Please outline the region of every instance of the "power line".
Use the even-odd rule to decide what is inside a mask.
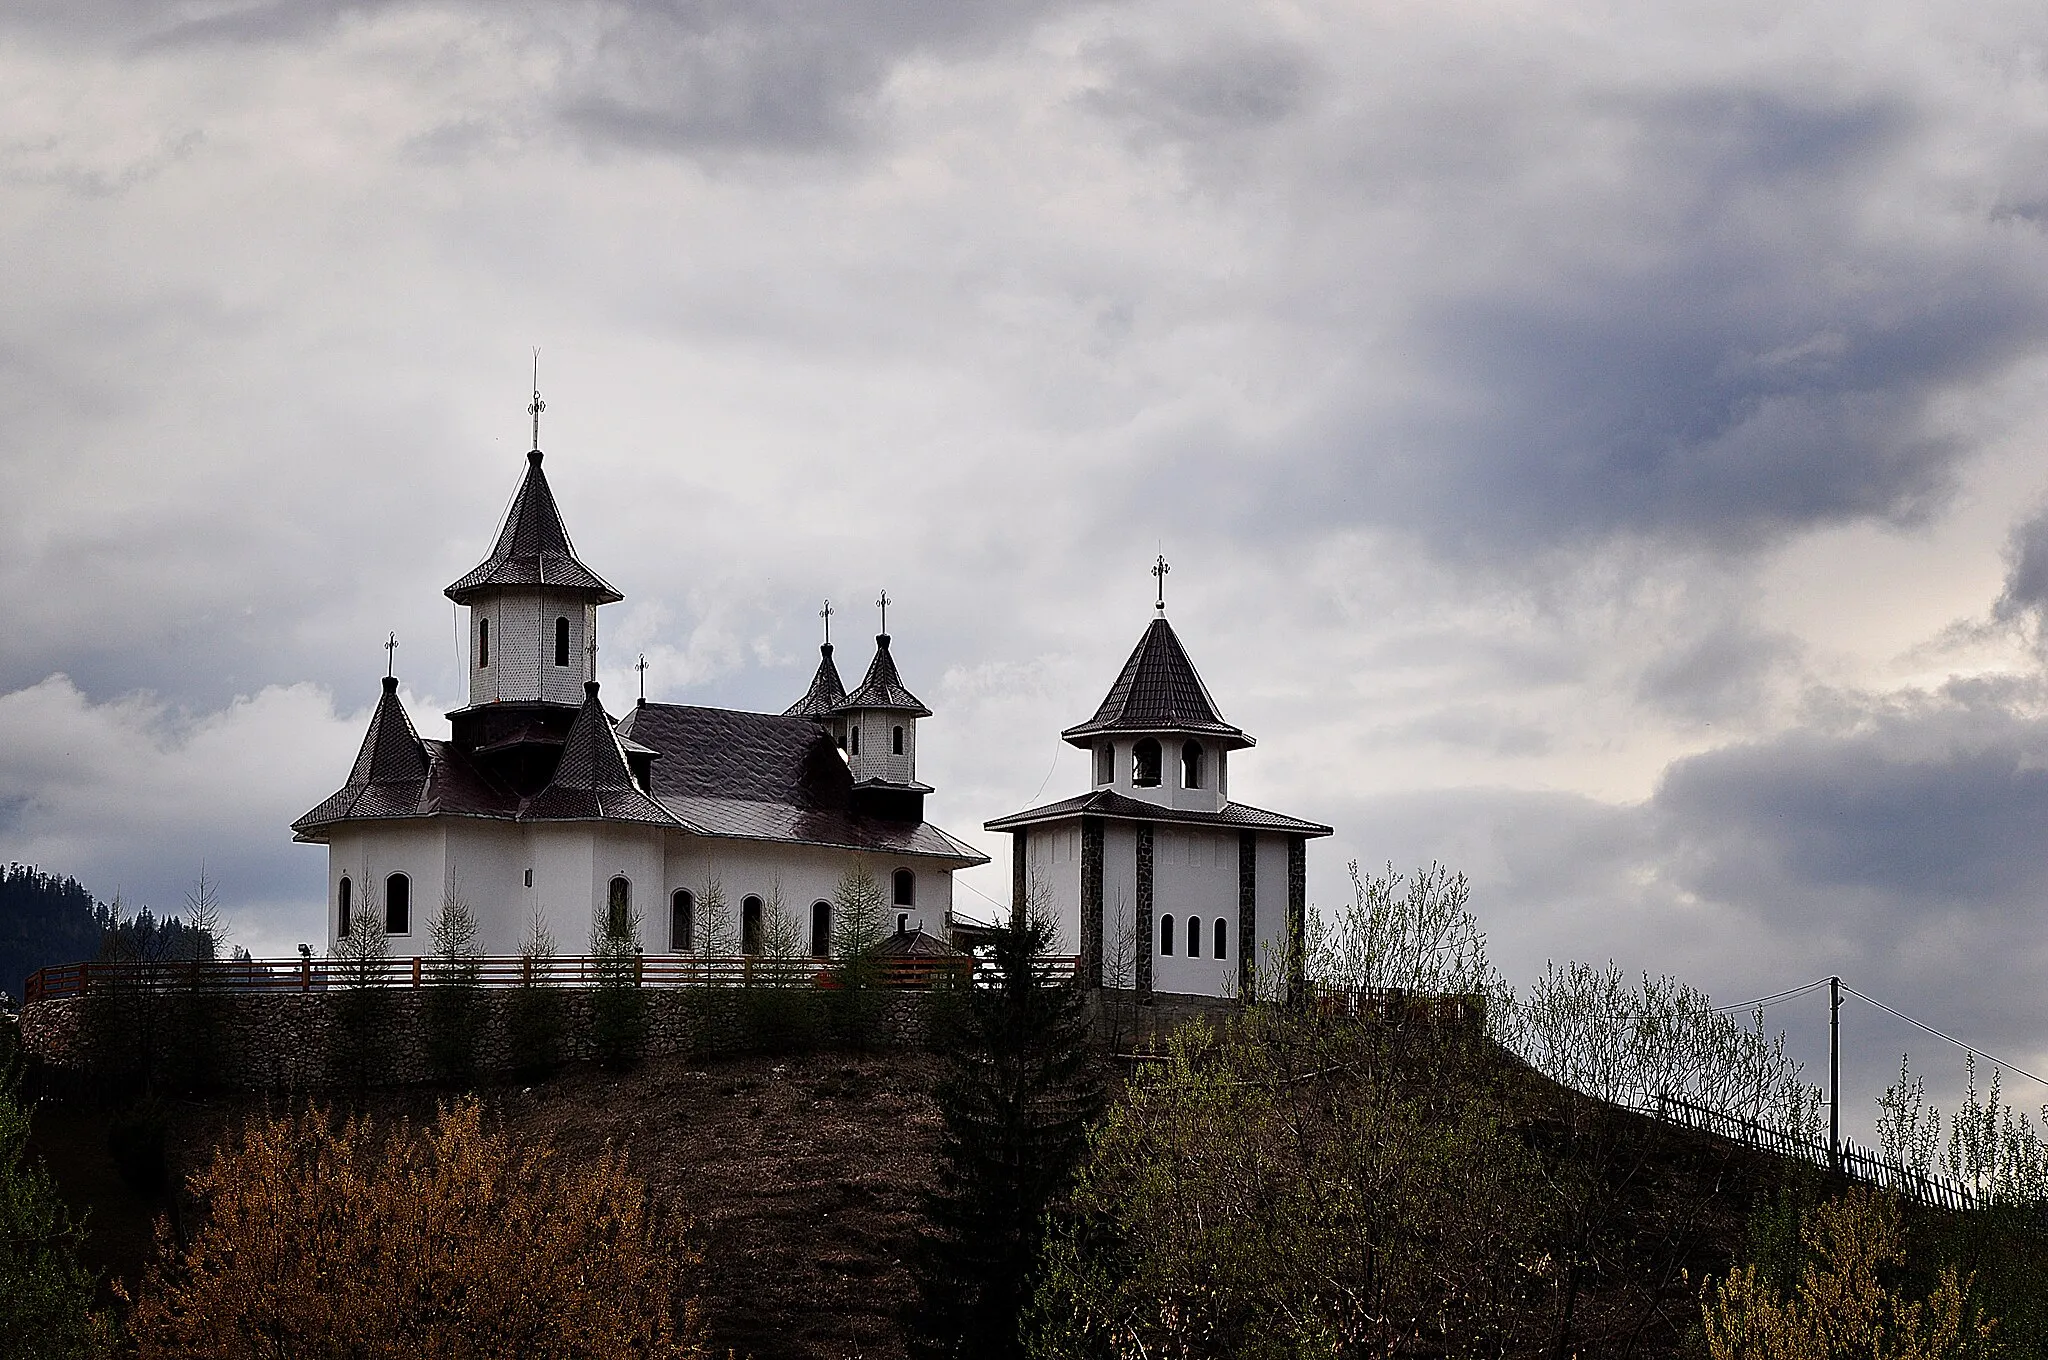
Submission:
[[[1831,979],[1823,977],[1798,987],[1771,996],[1726,1006],[1716,1006],[1710,1009],[1719,1012],[1744,1011],[1767,1007],[1803,994],[1816,988],[1827,985]]]
[[[1962,1048],[1972,1055],[2028,1078],[2047,1087],[2048,1080],[2004,1060],[1983,1052],[1916,1019],[1892,1008],[1843,983],[1842,990],[1861,999],[1887,1013],[1917,1027],[1934,1036]]]

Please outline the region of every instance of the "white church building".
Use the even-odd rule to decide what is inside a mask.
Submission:
[[[916,779],[917,723],[931,713],[902,683],[885,631],[860,686],[846,692],[827,643],[810,690],[783,715],[641,701],[616,720],[603,707],[594,673],[599,609],[623,596],[576,557],[535,447],[490,556],[444,592],[468,613],[468,704],[448,714],[449,740],[419,738],[389,674],[344,787],[292,824],[296,839],[328,847],[328,939],[344,935],[355,913],[375,912],[398,954],[430,954],[429,925],[445,899],[459,895],[477,915],[485,954],[515,954],[537,914],[567,954],[581,953],[596,918],[639,917],[644,951],[690,953],[705,948],[708,895],[715,883],[743,950],[756,950],[777,904],[816,956],[831,951],[835,889],[848,869],[864,866],[881,885],[895,930],[944,936],[956,870],[988,862],[985,855],[922,818],[927,787]]]
[[[985,823],[1013,837],[1013,903],[1031,905],[1055,920],[1063,949],[1074,949],[1083,985],[1132,988],[1142,997],[1162,994],[1244,998],[1299,984],[1300,952],[1290,947],[1305,929],[1307,841],[1332,834],[1332,828],[1235,802],[1228,797],[1230,756],[1255,745],[1252,737],[1224,719],[1165,615],[1163,558],[1154,569],[1162,581],[1156,614],[1093,716],[1060,736],[1092,754],[1092,791]]]

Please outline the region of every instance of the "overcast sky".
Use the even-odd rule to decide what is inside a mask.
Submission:
[[[920,741],[933,819],[998,857],[965,881],[1005,898],[1005,847],[981,822],[1086,787],[1086,758],[1055,735],[1092,711],[1150,614],[1154,552],[1170,558],[1169,613],[1227,716],[1260,741],[1232,764],[1234,796],[1338,828],[1311,849],[1311,897],[1341,900],[1346,859],[1463,868],[1497,960],[1518,983],[1565,957],[1675,973],[1732,1002],[1831,974],[2048,1076],[2048,632],[2048,79],[2039,4],[1451,4],[804,0],[548,4],[14,0],[0,20],[0,855],[171,909],[204,863],[220,881],[239,943],[274,954],[318,933],[323,855],[286,828],[344,777],[395,630],[404,698],[428,737],[460,701],[459,640],[443,587],[481,559],[523,465],[531,347],[541,347],[548,469],[582,557],[628,596],[603,612],[601,674],[616,711],[645,652],[650,698],[780,710],[804,689],[828,595],[851,679],[884,586],[904,679],[935,711]],[[1909,1044],[1944,1086],[1957,1065],[1868,1008],[1845,1010],[1854,1080],[1873,1089]],[[1822,1072],[1824,1000],[1772,1012]]]

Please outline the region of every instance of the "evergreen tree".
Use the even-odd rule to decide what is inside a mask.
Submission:
[[[528,1079],[548,1076],[562,1061],[567,1021],[564,992],[552,984],[551,975],[558,947],[537,906],[530,919],[529,931],[520,948],[521,978],[505,1002],[506,1031],[511,1063],[515,1074]]]
[[[625,900],[616,898],[593,912],[590,949],[596,984],[591,993],[591,1044],[597,1060],[609,1068],[631,1067],[641,1055],[648,1032],[647,1006],[639,975],[639,935],[644,920]]]
[[[960,1030],[946,1046],[950,1064],[936,1091],[943,1122],[937,1186],[927,1205],[933,1229],[920,1242],[917,1270],[921,1306],[912,1323],[918,1354],[929,1357],[1020,1357],[1019,1321],[1041,1259],[1045,1216],[1066,1189],[1086,1145],[1088,1124],[1101,1111],[1105,1092],[1092,1054],[1079,990],[1049,981],[1034,964],[1050,947],[1051,929],[1042,919],[999,931],[994,944],[995,986],[971,992],[960,1014]]]
[[[478,921],[458,882],[445,896],[441,909],[431,924],[430,933],[435,953],[431,968],[431,983],[426,999],[430,1057],[437,1079],[454,1084],[466,1084],[474,1078],[478,1035],[481,1023],[480,950],[477,945]]]
[[[18,1002],[24,999],[25,980],[35,970],[50,965],[95,959],[107,921],[107,909],[96,904],[90,893],[75,880],[47,875],[32,867],[16,863],[0,868],[0,988]]]

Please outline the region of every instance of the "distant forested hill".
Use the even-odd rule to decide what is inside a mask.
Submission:
[[[0,988],[19,1004],[27,975],[48,964],[94,959],[98,954],[104,931],[113,918],[111,910],[98,904],[84,886],[70,878],[56,878],[29,866],[13,863],[0,870]]]

